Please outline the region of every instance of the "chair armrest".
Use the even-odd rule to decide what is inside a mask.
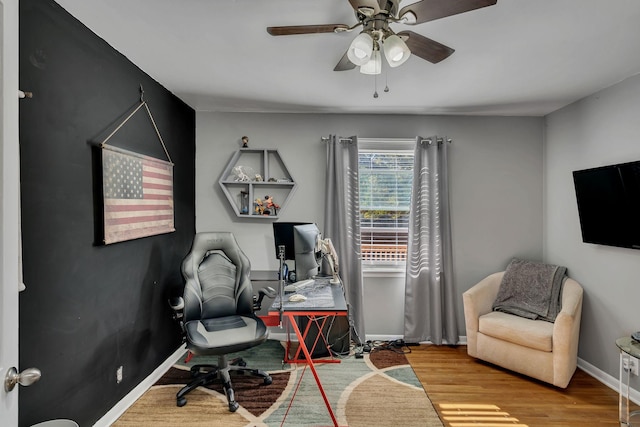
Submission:
[[[463,302],[465,306],[465,317],[467,312],[466,307],[472,310],[469,314],[473,314],[477,318],[492,311],[492,307],[497,295],[504,272],[499,272],[486,277],[471,288],[463,293]]]
[[[560,350],[569,351],[569,346],[573,343],[577,344],[581,314],[583,291],[582,287],[573,279],[567,278],[563,286],[562,304],[562,308],[555,320],[553,334],[554,352]]]
[[[488,276],[463,293],[463,299],[464,311],[467,339],[467,346],[468,354],[475,357],[476,355],[476,339],[479,328],[479,317],[492,311],[492,307],[497,295],[504,272],[499,272]]]
[[[577,362],[577,358],[583,295],[583,288],[574,280],[568,277],[563,285],[562,308],[554,323],[552,343],[553,341],[554,367],[554,384],[563,388],[567,386],[575,369]]]

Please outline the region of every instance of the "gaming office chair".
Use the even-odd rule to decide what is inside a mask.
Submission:
[[[182,263],[182,272],[186,281],[182,301],[172,301],[171,306],[180,313],[175,317],[180,319],[185,336],[187,349],[195,355],[218,355],[218,365],[197,365],[190,368],[194,379],[177,393],[177,406],[183,406],[187,403],[185,395],[194,389],[220,379],[224,387],[230,411],[235,412],[239,406],[235,399],[229,373],[235,371],[263,378],[264,385],[271,384],[272,380],[268,374],[258,369],[245,368],[246,363],[240,359],[227,362],[227,354],[247,349],[263,343],[268,338],[268,331],[263,321],[253,313],[258,309],[265,294],[271,297],[275,296],[274,289],[260,290],[260,297],[254,297],[251,282],[249,278],[250,266],[249,260],[239,247],[233,235],[228,232],[207,232],[195,234],[191,251]]]

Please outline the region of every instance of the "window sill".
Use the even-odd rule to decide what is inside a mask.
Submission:
[[[395,267],[391,266],[379,267],[371,267],[363,266],[362,272],[364,278],[373,277],[385,277],[396,278],[405,276],[406,272],[404,267]]]

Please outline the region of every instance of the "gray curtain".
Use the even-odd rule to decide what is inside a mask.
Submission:
[[[354,334],[353,339],[360,344],[364,341],[365,334],[363,308],[363,295],[362,272],[360,257],[360,223],[359,200],[358,167],[358,146],[356,137],[344,138],[332,135],[327,143],[327,157],[324,237],[331,238],[339,258],[339,273],[344,285],[346,298],[350,309],[350,316],[353,321],[352,328]]]
[[[408,240],[405,300],[404,339],[408,342],[430,341],[435,344],[456,344],[458,340],[458,330],[456,320],[454,285],[452,275],[452,252],[449,202],[447,154],[449,142],[446,138],[434,137],[428,138],[418,137],[416,141]]]

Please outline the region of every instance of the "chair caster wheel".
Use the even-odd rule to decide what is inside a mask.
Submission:
[[[229,403],[229,411],[232,412],[236,412],[239,407],[239,405],[236,401]]]
[[[268,385],[272,384],[272,377],[270,376],[264,378],[263,383],[264,385]]]
[[[182,407],[186,405],[187,401],[188,400],[184,397],[177,399],[177,405],[178,407]]]

